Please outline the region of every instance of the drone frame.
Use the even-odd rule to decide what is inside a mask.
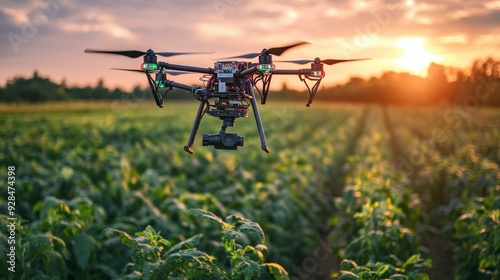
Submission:
[[[203,146],[212,145],[217,149],[229,149],[234,150],[243,145],[243,138],[236,134],[226,133],[226,128],[234,125],[236,117],[248,117],[248,102],[252,108],[261,143],[261,149],[267,153],[270,153],[258,107],[254,87],[261,97],[261,105],[266,103],[273,74],[274,75],[297,75],[306,86],[309,93],[309,99],[306,105],[309,108],[317,92],[320,84],[325,75],[323,68],[323,63],[330,65],[336,63],[355,60],[327,60],[321,61],[318,57],[314,60],[282,61],[300,64],[305,64],[311,62],[310,68],[300,69],[276,69],[275,65],[272,60],[272,55],[280,55],[290,48],[309,43],[300,42],[285,47],[264,49],[259,53],[253,53],[240,56],[225,58],[230,60],[219,60],[214,63],[214,68],[207,68],[161,62],[157,62],[157,54],[166,57],[175,55],[192,54],[197,53],[169,53],[165,52],[155,53],[150,48],[147,52],[135,51],[103,51],[86,49],[85,52],[98,53],[118,54],[134,58],[144,56],[144,62],[141,66],[141,70],[133,69],[116,69],[145,73],[153,96],[158,107],[162,108],[166,94],[174,88],[190,91],[200,102],[187,144],[184,147],[184,151],[194,154],[193,146],[203,115],[208,114],[224,120],[219,135],[203,135]],[[167,79],[167,70],[171,70],[204,74],[210,77],[207,84],[202,87],[183,84]],[[233,59],[250,59],[258,56],[259,63],[251,63]],[[161,96],[160,91],[163,87],[167,91]],[[210,104],[210,99],[217,98],[214,104]],[[311,88],[307,81],[313,81],[314,83]],[[259,81],[262,85],[261,89],[257,88]],[[156,73],[155,80],[150,74]]]

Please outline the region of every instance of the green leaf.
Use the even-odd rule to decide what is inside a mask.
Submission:
[[[288,280],[289,278],[288,272],[280,265],[275,263],[265,263],[267,264],[262,264],[261,267],[267,267],[268,271],[273,275],[276,280]]]
[[[156,277],[159,271],[159,266],[157,263],[145,262],[142,271],[142,278],[140,279],[156,279]]]
[[[408,269],[407,268],[415,265],[420,259],[420,254],[417,254],[413,255],[407,260],[403,266],[404,269]]]
[[[151,199],[146,196],[141,192],[140,191],[137,191],[133,192],[133,195],[138,198],[144,203],[154,216],[156,220],[161,220],[165,221],[166,219],[164,215],[162,213],[155,205],[151,200]]]
[[[233,279],[238,279],[243,275],[245,280],[251,280],[254,276],[260,277],[260,269],[259,264],[253,261],[249,260],[245,260],[237,263],[234,268],[232,276]]]
[[[341,269],[343,270],[350,271],[359,266],[353,260],[343,259],[341,263]]]
[[[56,275],[58,276],[57,279],[66,279],[67,275],[67,269],[66,264],[63,257],[57,252],[53,251],[46,253],[46,255],[50,261],[49,262],[49,267],[46,267],[47,271],[50,271],[53,277]]]
[[[166,254],[168,255],[172,253],[181,249],[189,249],[193,248],[197,245],[198,245],[203,235],[202,234],[198,234],[188,239],[177,244],[168,250]]]
[[[61,251],[62,256],[66,259],[69,259],[70,255],[70,254],[67,247],[66,248],[66,244],[63,239],[60,238],[51,234],[52,233],[47,233],[46,236],[50,238],[56,250]]]
[[[77,264],[83,269],[87,268],[89,262],[90,256],[94,248],[94,242],[91,236],[83,232],[80,232],[80,233],[76,235],[72,243],[73,243],[73,247]]]
[[[337,279],[340,280],[356,280],[360,278],[355,274],[349,271],[342,271],[342,275]]]
[[[262,253],[264,258],[266,257],[269,251],[268,247],[265,245],[263,244],[259,244],[255,246],[255,249],[258,251]]]
[[[371,271],[370,269],[364,266],[359,266],[355,268],[351,271],[354,273],[359,276],[369,275]]]
[[[149,225],[143,230],[145,231],[135,233],[135,235],[146,238],[147,240],[151,241],[155,241],[157,240],[159,236],[157,232]]]
[[[46,197],[43,202],[41,207],[40,214],[41,219],[44,219],[46,216],[48,211],[65,202],[63,202],[63,201],[54,197],[50,196],[48,197]]]
[[[50,239],[50,237],[43,234],[35,234],[26,238],[24,247],[25,245],[26,254],[30,261],[34,260],[37,256],[44,253],[45,252],[49,252],[53,250],[52,245]]]
[[[127,247],[132,248],[136,246],[138,242],[127,233],[123,231],[111,228],[110,228],[103,230],[103,233],[110,231],[116,233],[120,236],[122,244],[126,245]]]
[[[230,241],[236,239],[239,235],[238,231],[232,230],[223,229],[222,232],[224,241],[225,240]]]
[[[391,276],[390,275],[389,279],[398,280],[406,280],[411,279],[408,276],[400,274],[395,274]]]
[[[251,222],[251,221],[247,219],[240,215],[236,214],[233,214],[225,218],[226,222],[227,222],[231,224],[236,224],[242,222],[244,223]]]
[[[243,256],[245,256],[247,258],[260,264],[264,262],[264,257],[263,253],[259,251],[255,248],[251,246],[246,246],[243,250]]]
[[[214,222],[222,227],[226,227],[224,226],[227,225],[223,220],[214,214],[208,211],[206,211],[202,209],[190,209],[189,212],[192,215],[196,217],[199,217]]]
[[[161,264],[159,276],[166,278],[171,276],[172,274],[176,276],[185,276],[194,274],[197,272],[203,272],[205,276],[203,279],[227,279],[223,271],[212,263],[212,257],[205,253],[194,249],[188,249],[186,250],[181,250],[169,255],[164,263]]]
[[[389,271],[390,267],[390,265],[388,264],[383,264],[385,265],[381,265],[378,267],[377,274],[378,276],[382,277],[385,273]]]
[[[240,232],[245,232],[250,233],[254,235],[258,238],[259,238],[260,242],[264,243],[265,241],[265,236],[264,232],[258,223],[252,222],[247,222],[238,227],[237,231],[238,230]]]

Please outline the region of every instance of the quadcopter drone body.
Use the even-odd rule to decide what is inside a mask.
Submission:
[[[287,49],[308,43],[300,42],[288,46],[268,49],[264,49],[259,53],[252,53],[216,61],[213,68],[206,68],[166,63],[157,61],[157,55],[168,57],[176,55],[195,54],[200,53],[187,53],[155,52],[150,49],[146,52],[136,51],[106,51],[86,49],[85,53],[99,53],[123,55],[133,58],[143,56],[144,61],[141,65],[141,70],[133,69],[125,69],[113,68],[117,70],[131,71],[144,73],[147,77],[151,90],[157,105],[163,109],[163,101],[167,93],[173,88],[177,88],[189,91],[200,103],[190,135],[188,142],[184,149],[188,153],[193,154],[193,144],[203,116],[207,115],[220,118],[223,123],[219,134],[203,134],[202,146],[212,146],[216,149],[235,150],[244,144],[244,138],[235,133],[226,133],[227,127],[233,127],[237,118],[248,118],[248,108],[252,108],[260,138],[262,151],[270,152],[266,139],[256,100],[254,87],[261,97],[261,104],[265,104],[268,96],[272,75],[298,75],[308,89],[310,97],[307,106],[309,107],[315,96],[321,82],[325,75],[323,64],[331,65],[342,62],[362,60],[363,59],[345,60],[322,60],[318,58],[311,60],[281,61],[290,63],[303,64],[311,63],[308,69],[276,69],[272,59],[272,55],[282,55]],[[199,87],[182,84],[167,79],[167,74],[174,75],[183,74],[183,72],[190,72],[203,74],[202,80],[204,85]],[[234,59],[249,59],[258,57],[258,63],[251,63]],[[307,81],[313,81],[314,85],[310,88]],[[160,96],[160,89],[166,89],[164,94]],[[262,85],[261,90],[256,86],[260,81]],[[166,70],[184,71],[182,72],[166,72]],[[150,75],[155,72],[155,79]]]

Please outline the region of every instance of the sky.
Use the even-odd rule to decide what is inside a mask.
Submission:
[[[274,60],[309,59],[343,59],[370,58],[372,60],[325,66],[326,74],[323,84],[327,86],[345,82],[352,76],[367,78],[378,76],[387,71],[407,72],[425,77],[427,66],[432,62],[459,68],[467,68],[475,58],[498,57],[500,46],[500,0],[374,0],[370,1],[354,0],[266,0],[245,1],[241,0],[172,0],[168,1],[150,0],[108,1],[88,0],[0,0],[0,85],[17,76],[30,77],[35,69],[40,75],[58,82],[65,80],[68,85],[96,85],[99,79],[103,79],[106,86],[127,89],[148,83],[141,73],[113,71],[112,67],[139,68],[143,60],[119,56],[83,53],[86,48],[113,50],[147,50],[181,52],[190,51],[215,52],[211,54],[182,56],[158,59],[170,63],[213,68],[214,59],[260,51],[264,48],[277,47],[298,41],[306,41],[312,44],[292,49]],[[286,82],[289,87],[297,87],[301,85],[297,76],[273,77],[273,88],[280,88]],[[199,84],[199,74],[172,77],[177,82]],[[305,67],[284,63],[276,63],[277,69],[296,69]]]

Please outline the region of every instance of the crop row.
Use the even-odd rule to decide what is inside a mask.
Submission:
[[[422,200],[421,233],[430,247],[437,243],[442,243],[430,251],[435,255],[444,255],[446,259],[440,269],[445,272],[442,277],[450,275],[454,269],[456,278],[475,279],[493,279],[499,276],[500,253],[490,248],[495,248],[494,236],[500,235],[498,210],[500,206],[499,189],[500,168],[498,164],[500,156],[500,137],[498,128],[490,125],[498,120],[498,113],[490,109],[483,109],[476,112],[461,112],[431,110],[405,111],[394,108],[391,112],[397,138],[405,145],[399,145],[401,169],[411,178],[411,184],[414,191]]]
[[[337,212],[332,221],[335,226],[331,236],[332,243],[338,255],[342,259],[340,279],[427,279],[425,272],[430,267],[430,259],[426,258],[424,251],[421,247],[415,231],[415,221],[419,215],[420,203],[413,194],[405,177],[392,168],[387,129],[385,129],[380,108],[372,108],[369,125],[359,140],[355,152],[348,160],[346,184],[343,195],[336,203]]]

